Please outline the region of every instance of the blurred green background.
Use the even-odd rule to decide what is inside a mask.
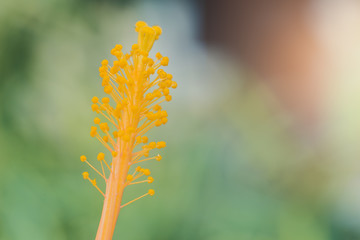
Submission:
[[[94,160],[97,153],[104,148],[88,134],[94,116],[90,108],[92,96],[103,94],[98,75],[98,68],[102,59],[111,59],[110,51],[115,44],[122,44],[127,50],[138,40],[133,27],[136,21],[143,20],[162,27],[163,33],[153,50],[171,58],[166,71],[172,73],[179,86],[173,94],[173,101],[163,105],[169,114],[169,123],[150,132],[151,140],[166,140],[168,147],[161,151],[163,161],[146,164],[153,173],[156,196],[143,199],[125,208],[119,216],[114,239],[144,240],[148,239],[265,240],[360,240],[359,141],[360,136],[359,75],[360,44],[354,40],[359,39],[360,7],[356,1],[303,1],[289,1],[289,3],[303,2],[312,12],[310,25],[319,37],[327,59],[331,56],[335,61],[325,67],[329,76],[315,95],[324,95],[322,108],[317,110],[322,119],[308,124],[308,115],[295,114],[285,106],[291,98],[281,98],[276,84],[272,83],[256,64],[247,64],[253,51],[231,54],[222,38],[237,39],[234,34],[242,32],[233,27],[227,32],[221,32],[227,25],[221,25],[226,11],[217,15],[217,1],[193,1],[37,0],[1,0],[0,5],[0,240],[31,240],[94,239],[101,213],[102,197],[88,182],[82,179],[81,173],[90,169],[79,161],[79,156],[85,154]],[[125,202],[143,194],[148,186],[127,188]],[[299,88],[291,90],[286,81],[280,85],[292,96]],[[258,30],[250,25],[242,37],[250,36]],[[252,16],[256,19],[273,10],[263,6],[260,14]],[[300,96],[295,102],[305,102],[308,93],[298,91]],[[261,48],[258,59],[265,59],[266,48]],[[273,52],[269,62],[277,62],[278,53]],[[312,101],[303,108],[308,109],[316,102]],[[281,1],[273,1],[280,10]],[[253,49],[244,44],[241,49]],[[281,31],[270,35],[282,36]],[[283,12],[293,11],[286,7]]]

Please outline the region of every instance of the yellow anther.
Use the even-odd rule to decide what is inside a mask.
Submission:
[[[160,105],[158,105],[158,104],[154,106],[154,111],[158,111],[162,109]]]
[[[104,132],[109,131],[109,127],[107,123],[105,122],[99,124],[100,129]]]
[[[108,104],[110,101],[110,99],[108,97],[104,97],[103,99],[102,97],[102,101],[104,104]]]
[[[91,137],[95,137],[97,133],[97,128],[93,126],[92,125],[90,132]]]
[[[109,62],[108,61],[108,60],[104,59],[101,63],[101,64],[106,66],[106,64],[107,66]]]
[[[155,72],[154,68],[150,67],[150,69],[149,67],[147,71],[149,75],[151,75],[155,73]]]
[[[162,158],[163,157],[159,154],[154,158],[158,161],[160,161]]]
[[[166,84],[165,81],[161,81],[161,83],[160,81],[158,85],[160,89],[162,89],[166,88]]]
[[[155,114],[156,115],[156,119],[160,119],[162,116],[160,111]]]
[[[172,80],[173,76],[172,74],[168,73],[167,75],[167,79],[170,80]]]
[[[148,62],[148,66],[151,66],[149,67],[153,66],[154,62],[154,60],[150,58]]]
[[[99,67],[99,72],[101,73],[102,72],[106,72],[107,68],[106,66],[103,66]]]
[[[114,138],[118,138],[118,131],[114,131],[113,134]]]
[[[96,104],[92,104],[91,109],[92,107],[92,111],[99,112],[99,106]]]
[[[115,66],[111,68],[110,71],[111,74],[116,74],[120,69],[117,67]]]
[[[122,52],[120,51],[115,51],[114,55],[119,59],[122,55]]]
[[[115,48],[113,48],[110,53],[115,56],[117,56],[117,57],[122,55],[121,50],[119,50]]]
[[[92,179],[94,180],[91,180],[92,185],[96,186],[97,184],[96,179]]]
[[[163,117],[167,117],[168,115],[166,110],[164,110],[160,112],[160,116]]]
[[[85,155],[82,155],[80,158],[81,162],[85,162],[87,159]]]
[[[161,148],[167,147],[166,146],[166,142],[162,141],[158,142],[157,141],[156,147],[160,149]]]
[[[162,66],[167,66],[169,62],[169,58],[167,57],[163,57],[160,63]]]
[[[150,142],[148,146],[150,146],[148,147],[152,149],[156,147],[156,143],[154,142]]]
[[[133,176],[129,174],[129,176],[128,174],[126,179],[128,180],[126,181],[132,181],[133,177]]]
[[[115,48],[117,51],[121,51],[123,47],[122,45],[118,44],[117,45],[116,43]]]
[[[102,82],[102,86],[106,86],[109,85],[110,80],[111,79],[107,76],[103,78]]]
[[[155,193],[156,192],[152,189],[149,189],[148,194],[151,196],[153,196]]]
[[[159,69],[158,68],[157,73],[159,76],[162,75],[166,74],[165,71],[163,69]],[[166,77],[167,75],[164,76]]]
[[[145,97],[146,100],[152,100],[154,97],[152,93],[147,93]]]
[[[145,174],[143,175],[149,176],[151,173],[149,169],[144,169],[143,173]]]
[[[170,92],[168,88],[165,88],[161,91],[163,91],[163,95],[166,96],[168,96]]]
[[[158,98],[162,97],[160,96],[162,95],[160,90],[155,90],[154,92],[154,96]]]
[[[88,179],[89,179],[89,173],[87,172],[83,172],[82,175],[85,180]]]
[[[165,83],[166,87],[169,88],[172,86],[172,82],[174,81],[170,80],[166,80]]]
[[[146,114],[146,117],[150,120],[154,120],[155,119],[155,115],[151,112],[150,112]]]
[[[100,109],[102,110],[106,110],[107,108],[107,104],[104,103],[100,105]]]
[[[158,39],[162,32],[162,29],[158,26],[153,26],[154,31],[155,29],[156,35],[156,39]]]
[[[168,121],[169,120],[165,117],[161,119],[162,124],[166,124]]]
[[[94,123],[97,124],[98,124],[102,121],[97,117],[94,118]]]
[[[105,154],[101,152],[100,152],[97,157],[97,160],[101,161],[104,160],[105,156]]]
[[[115,67],[120,67],[120,62],[118,61],[114,61],[114,63],[113,63]]]
[[[106,136],[103,136],[103,140],[107,143],[109,140],[108,136],[104,135]]]
[[[114,116],[118,118],[122,117],[121,116],[121,109],[120,108],[116,108],[113,112]]]
[[[108,85],[104,87],[104,92],[108,94],[111,94],[113,90],[113,87],[110,85]]]
[[[115,157],[116,157],[118,153],[116,151],[112,151],[112,156]]]
[[[136,166],[136,171],[139,172],[140,172],[141,168],[139,165],[137,168]]]
[[[162,125],[162,121],[161,120],[157,120],[156,122],[155,120],[155,126],[158,127]]]
[[[147,136],[143,136],[141,139],[142,143],[147,143],[148,141],[148,137]]]
[[[92,101],[94,104],[98,102],[99,101],[98,97],[94,96],[92,99]]]
[[[148,179],[148,183],[152,183],[154,181],[153,177],[150,177],[149,175]]]
[[[133,44],[132,46],[132,50],[136,50],[139,49],[139,45],[137,44]]]
[[[119,66],[122,68],[126,67],[127,66],[127,62],[126,59],[122,58],[119,62]]]
[[[172,86],[170,86],[174,89],[178,88],[177,87],[177,83],[174,81],[172,81]]]
[[[143,21],[138,21],[135,25],[135,31],[138,32],[139,32],[140,28],[145,27],[143,26],[147,26],[147,23]]]
[[[155,56],[157,59],[161,59],[162,57],[161,53],[159,52],[157,52]]]
[[[169,95],[165,97],[166,101],[168,101],[168,102],[172,100],[172,96],[170,95]]]

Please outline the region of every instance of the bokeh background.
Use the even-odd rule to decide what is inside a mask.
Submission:
[[[94,239],[101,213],[102,197],[90,184],[82,179],[81,172],[91,170],[79,161],[79,156],[85,154],[94,160],[102,146],[88,135],[94,116],[90,108],[92,96],[103,94],[97,70],[103,58],[111,59],[110,50],[116,44],[123,44],[127,50],[138,39],[133,27],[136,21],[143,20],[162,27],[163,33],[153,50],[171,58],[167,69],[178,83],[172,102],[163,106],[169,111],[169,124],[151,131],[151,139],[166,140],[168,147],[161,151],[164,160],[146,164],[153,172],[156,195],[126,207],[120,214],[114,239],[148,240],[186,240],[355,240],[360,239],[360,36],[360,3],[356,0],[237,0],[170,1],[154,0],[117,1],[113,0],[0,0],[0,240],[35,240]],[[140,186],[126,191],[125,201],[143,194],[149,186]]]

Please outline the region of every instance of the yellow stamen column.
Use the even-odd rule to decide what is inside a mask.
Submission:
[[[152,183],[154,180],[149,169],[145,169],[137,166],[133,174],[129,174],[130,166],[154,159],[160,162],[161,156],[149,156],[149,152],[156,148],[160,149],[166,146],[165,142],[151,142],[146,145],[149,138],[143,135],[151,129],[167,123],[167,112],[159,104],[165,101],[171,101],[170,88],[177,88],[177,83],[172,80],[172,75],[165,72],[161,67],[168,65],[169,59],[157,52],[155,61],[149,57],[149,52],[161,33],[161,28],[157,26],[150,27],[144,22],[138,21],[135,29],[138,33],[138,43],[133,45],[130,54],[122,54],[122,45],[117,45],[110,52],[118,59],[110,67],[108,59],[103,60],[99,69],[100,75],[103,79],[102,84],[105,93],[112,98],[103,97],[100,102],[98,97],[92,97],[92,110],[107,120],[103,121],[97,117],[93,121],[99,127],[91,126],[90,136],[99,140],[110,153],[112,161],[109,165],[105,159],[105,153],[99,153],[97,158],[100,162],[101,170],[96,169],[87,159],[84,155],[80,157],[81,161],[87,164],[105,180],[106,186],[105,195],[97,185],[95,179],[91,180],[88,172],[83,172],[83,177],[91,182],[94,187],[105,197],[100,221],[95,240],[112,240],[113,234],[120,209],[146,196],[153,196],[155,192],[152,188],[146,193],[122,205],[122,199],[124,190],[128,185]],[[145,144],[138,150],[140,144]],[[145,176],[146,180],[142,180]]]

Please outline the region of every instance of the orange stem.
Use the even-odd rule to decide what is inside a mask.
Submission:
[[[112,169],[107,183],[105,196],[101,218],[96,236],[96,240],[111,240],[113,235],[116,224],[117,219],[120,211],[121,202],[125,186],[126,178],[129,168],[129,162],[131,158],[131,153],[126,153],[120,156],[113,158]]]
[[[113,158],[112,163],[110,175],[106,184],[106,190],[103,207],[102,213],[96,237],[96,240],[111,240],[113,235],[116,224],[117,219],[120,211],[122,198],[124,190],[126,186],[126,178],[128,174],[129,169],[131,165],[130,163],[132,159],[132,146],[134,145],[136,136],[134,132],[131,136],[129,143],[121,140],[117,142],[117,149],[125,149],[117,156]],[[138,120],[135,121],[137,127],[139,117],[137,116],[134,118]],[[124,126],[128,126],[129,121],[127,121]]]

